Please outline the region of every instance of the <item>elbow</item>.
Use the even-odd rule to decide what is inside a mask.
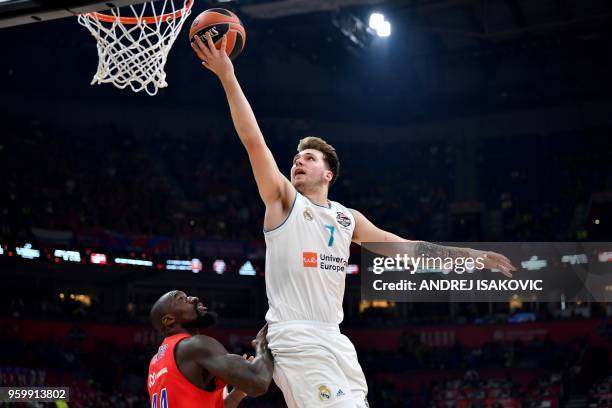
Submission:
[[[250,152],[254,147],[255,141],[251,134],[247,131],[241,130],[243,129],[238,129],[237,132],[245,148]]]
[[[254,395],[252,396],[259,396],[263,395],[267,392],[270,382],[271,381],[265,381],[265,379],[259,379],[256,383],[254,389]]]
[[[251,153],[255,152],[259,149],[267,148],[264,139],[257,132],[247,131],[249,130],[239,131],[239,134],[243,135],[242,140],[247,152]]]
[[[271,381],[265,381],[265,379],[261,379],[257,378],[253,383],[249,390],[245,390],[245,391],[249,396],[254,397],[258,397],[263,395],[267,392],[270,382]]]

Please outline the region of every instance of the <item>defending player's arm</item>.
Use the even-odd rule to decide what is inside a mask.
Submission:
[[[352,241],[360,245],[364,242],[391,243],[402,243],[413,251],[412,256],[420,256],[424,254],[429,257],[450,258],[465,258],[470,257],[475,258],[480,257],[485,259],[484,263],[484,267],[488,269],[499,269],[506,277],[512,277],[512,272],[516,270],[509,259],[503,255],[493,252],[476,250],[468,248],[464,248],[439,245],[423,241],[412,241],[404,239],[396,235],[378,228],[362,214],[358,210],[350,209],[355,219],[355,226]],[[383,255],[394,256],[394,254],[381,254]]]
[[[202,61],[204,66],[215,73],[219,78],[225,91],[230,108],[233,122],[240,139],[247,150],[260,195],[266,206],[279,202],[283,203],[283,208],[288,209],[293,201],[294,190],[289,181],[280,171],[271,152],[267,146],[249,102],[246,98],[234,73],[233,65],[226,53],[216,49],[209,33],[206,34],[207,44],[201,41],[199,37],[191,44],[195,52]],[[220,50],[225,50],[227,39],[224,35]]]
[[[273,359],[265,338],[267,331],[267,325],[258,334],[254,344],[256,351],[256,357],[250,361],[238,355],[228,353],[224,346],[216,340],[207,336],[194,336],[189,343],[189,349],[184,351],[190,354],[189,358],[193,359],[199,366],[206,370],[212,375],[237,388],[250,396],[260,396],[266,392],[272,379],[273,369]]]
[[[246,393],[236,387],[235,386],[231,392],[228,392],[228,387],[226,386],[224,390],[224,408],[236,408],[240,403],[247,395]],[[244,353],[243,358],[251,363],[254,360],[255,356],[248,356]]]

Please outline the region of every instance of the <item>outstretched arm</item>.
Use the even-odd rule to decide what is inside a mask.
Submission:
[[[406,247],[410,247],[413,251],[412,256],[418,256],[424,254],[430,257],[451,258],[456,258],[461,257],[465,258],[470,257],[474,258],[478,257],[485,258],[484,267],[488,269],[494,268],[500,270],[505,276],[512,277],[512,272],[516,270],[509,259],[503,255],[493,252],[476,250],[469,248],[464,248],[439,245],[423,241],[412,241],[404,239],[396,235],[378,228],[362,214],[358,210],[350,209],[355,219],[355,226],[352,241],[360,245],[364,242],[372,242],[405,243]],[[392,256],[395,254],[381,254]]]
[[[272,379],[273,369],[273,359],[265,339],[267,332],[267,324],[258,334],[254,344],[256,351],[255,359],[247,360],[238,355],[228,353],[224,346],[216,340],[207,336],[193,336],[184,346],[186,358],[194,360],[199,366],[206,370],[212,375],[221,379],[226,383],[232,385],[250,396],[260,396],[266,392]]]
[[[293,189],[290,182],[280,171],[271,152],[266,144],[252,109],[242,90],[234,72],[233,64],[225,52],[216,49],[209,33],[206,33],[206,44],[198,36],[191,44],[198,57],[203,61],[203,65],[218,76],[225,91],[230,108],[234,125],[240,139],[247,151],[261,198],[266,205],[281,201],[284,208],[289,208],[293,200]],[[221,45],[221,50],[225,50],[227,39],[224,35]]]

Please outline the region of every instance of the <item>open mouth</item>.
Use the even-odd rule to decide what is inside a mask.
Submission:
[[[301,175],[305,175],[305,171],[301,169],[296,169],[294,175],[296,176]]]

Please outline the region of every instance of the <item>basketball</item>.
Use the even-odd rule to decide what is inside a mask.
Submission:
[[[200,13],[194,20],[190,28],[189,37],[191,42],[195,41],[195,36],[199,36],[206,44],[205,33],[209,31],[217,49],[220,49],[222,37],[227,33],[227,43],[226,52],[232,61],[243,51],[246,39],[246,32],[240,20],[235,14],[228,10],[220,8],[213,8]]]

